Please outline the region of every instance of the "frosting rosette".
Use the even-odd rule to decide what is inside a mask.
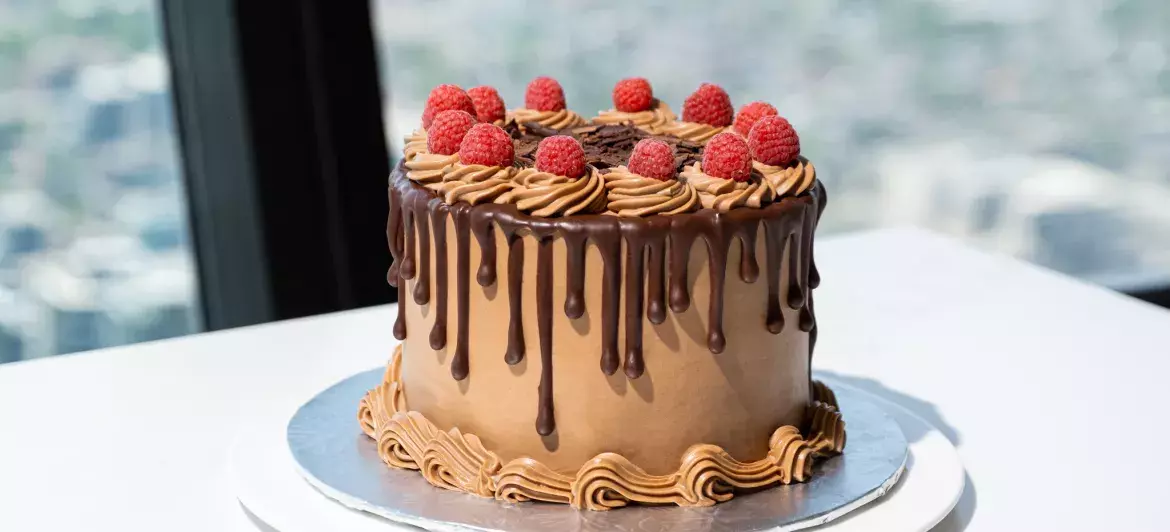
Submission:
[[[614,109],[602,112],[596,117],[592,119],[592,123],[604,125],[629,123],[643,130],[653,134],[661,134],[664,128],[675,122],[676,116],[665,102],[658,100],[654,107],[645,111],[633,112],[625,112]]]
[[[412,132],[411,134],[404,137],[404,160],[409,161],[419,154],[427,152],[427,140],[428,138],[426,129],[419,129]]]
[[[439,194],[447,205],[462,201],[473,205],[490,202],[501,195],[516,187],[511,178],[517,169],[510,167],[505,167],[478,165],[464,165],[460,163],[450,166],[440,182],[424,185]]]
[[[521,125],[528,123],[536,123],[542,126],[560,130],[579,126],[585,124],[586,120],[581,116],[575,112],[568,109],[562,109],[554,111],[543,111],[525,108],[519,108],[510,112],[510,118]]]
[[[702,206],[697,190],[690,184],[674,179],[664,181],[646,177],[632,172],[625,166],[619,166],[603,176],[607,193],[607,208],[610,213],[625,217],[639,217],[657,214],[670,215],[698,210]]]
[[[816,180],[816,173],[815,168],[811,162],[802,157],[785,166],[772,166],[753,160],[753,168],[760,173],[763,181],[772,191],[776,198],[800,195],[809,189]]]
[[[457,154],[448,155],[436,154],[425,151],[425,140],[424,143],[424,151],[418,152],[404,162],[407,172],[407,179],[425,185],[442,182],[446,173],[450,171],[451,167],[460,162]]]
[[[697,143],[704,144],[717,134],[730,130],[730,127],[722,127],[696,122],[675,121],[665,125],[660,129],[659,133],[673,136]]]
[[[511,180],[516,187],[495,198],[494,203],[501,204],[513,203],[519,210],[540,217],[547,217],[600,212],[604,210],[606,202],[604,180],[595,168],[587,167],[585,175],[576,179],[528,168],[517,171]]]
[[[700,162],[684,168],[680,175],[680,179],[690,184],[698,191],[700,200],[704,208],[709,208],[724,212],[739,207],[759,208],[772,202],[776,198],[771,188],[760,180],[759,176],[754,173],[748,181],[738,181],[720,178],[703,173]]]

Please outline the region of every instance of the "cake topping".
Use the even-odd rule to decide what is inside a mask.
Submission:
[[[652,139],[643,139],[636,144],[629,158],[628,169],[629,171],[642,176],[663,181],[671,179],[675,176],[674,157],[672,148],[664,142]]]
[[[612,95],[615,109],[622,112],[633,113],[649,110],[653,106],[654,100],[651,84],[644,78],[635,77],[621,80],[615,85]]]
[[[746,138],[754,124],[761,118],[768,116],[777,116],[778,112],[775,107],[765,102],[760,101],[756,101],[743,106],[736,115],[734,123],[734,130]]]
[[[654,100],[650,109],[638,112],[627,112],[616,109],[604,111],[592,120],[594,124],[610,125],[623,124],[631,124],[646,132],[653,134],[662,134],[665,128],[675,123],[676,116],[666,103],[660,100]]]
[[[473,103],[476,118],[479,122],[494,123],[505,120],[505,106],[503,101],[496,89],[490,86],[478,86],[468,90],[467,93]]]
[[[512,165],[514,156],[514,150],[511,137],[501,128],[492,124],[482,123],[475,125],[468,130],[461,143],[458,153],[463,164],[503,167]]]
[[[765,164],[774,166],[785,165],[793,161],[800,153],[799,138],[790,123],[781,116],[767,116],[762,118],[753,125],[748,136],[748,143],[753,159]]]
[[[604,176],[607,193],[607,209],[612,213],[625,217],[640,217],[658,214],[671,215],[694,211],[702,207],[697,190],[690,184],[674,179],[662,180],[646,177],[623,166],[618,166]]]
[[[582,146],[575,138],[565,135],[555,135],[541,140],[536,151],[535,166],[538,170],[575,179],[581,176],[585,170],[585,156]]]
[[[560,111],[566,109],[565,97],[562,87],[555,79],[545,76],[541,76],[532,80],[527,87],[525,98],[525,108],[540,111]]]
[[[683,106],[682,117],[683,121],[704,124],[717,127],[726,127],[732,124],[734,112],[729,96],[720,86],[704,82],[696,91],[686,98]]]
[[[724,179],[746,182],[750,176],[752,168],[751,157],[748,144],[743,138],[733,133],[724,132],[714,136],[706,145],[703,152],[702,169],[705,174]]]
[[[605,208],[605,189],[603,179],[595,168],[587,168],[583,177],[576,179],[561,175],[530,168],[519,170],[512,181],[517,187],[496,198],[494,202],[500,204],[512,203],[517,209],[537,217],[551,217],[602,212]]]
[[[816,179],[816,173],[815,168],[811,162],[798,156],[796,160],[786,166],[777,166],[767,165],[757,161],[753,161],[753,168],[762,175],[762,180],[772,191],[776,198],[800,195],[811,188]]]
[[[427,131],[427,147],[428,151],[435,154],[448,155],[454,154],[459,151],[461,143],[466,133],[475,125],[476,119],[466,112],[461,110],[447,110],[436,115]]]
[[[433,89],[428,97],[422,117],[422,126],[428,130],[434,118],[440,113],[447,110],[462,110],[474,116],[476,112],[470,96],[457,85],[449,84],[441,84]]]

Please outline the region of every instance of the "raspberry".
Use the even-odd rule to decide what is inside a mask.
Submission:
[[[505,116],[505,106],[496,89],[490,86],[480,86],[469,89],[467,92],[473,103],[477,120],[481,122],[492,123],[498,120],[503,120]]]
[[[525,98],[525,108],[541,111],[559,111],[566,108],[565,98],[562,86],[554,79],[543,75],[532,80],[527,87]]]
[[[541,140],[536,151],[535,166],[539,171],[575,178],[579,177],[585,172],[585,155],[581,145],[574,137],[563,135],[554,135]]]
[[[623,79],[616,84],[613,90],[612,97],[616,110],[623,112],[640,112],[650,109],[653,103],[653,94],[651,84],[644,78],[637,77]]]
[[[450,155],[459,151],[460,145],[466,133],[477,121],[467,112],[459,110],[448,110],[440,113],[433,119],[431,126],[427,131],[427,148],[429,152],[437,154]]]
[[[748,142],[752,156],[755,160],[768,165],[778,166],[787,164],[794,160],[800,153],[799,137],[792,126],[785,118],[778,116],[766,116],[757,121],[750,131],[748,137]]]
[[[682,116],[683,121],[690,122],[702,123],[718,127],[724,127],[732,124],[734,112],[729,96],[720,86],[704,82],[697,90],[684,100]]]
[[[669,145],[662,141],[651,139],[643,139],[636,144],[629,158],[628,169],[633,173],[643,176],[663,181],[667,181],[675,176],[675,169],[673,151]]]
[[[471,99],[458,85],[442,84],[433,88],[428,97],[422,117],[424,129],[429,129],[434,117],[445,110],[462,110],[474,116],[476,112]]]
[[[777,116],[778,112],[775,107],[765,102],[759,101],[744,105],[737,114],[734,121],[734,130],[746,138],[754,124],[761,118],[767,116]]]
[[[513,165],[514,149],[512,140],[506,132],[499,127],[489,123],[480,123],[473,126],[464,136],[459,149],[459,154],[461,162],[468,165],[474,164],[488,166],[504,167]]]
[[[751,174],[752,162],[747,141],[737,134],[729,132],[723,132],[712,137],[704,148],[701,168],[704,173],[712,176],[739,181],[746,182]]]

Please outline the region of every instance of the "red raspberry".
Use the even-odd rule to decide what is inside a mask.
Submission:
[[[761,118],[767,116],[774,116],[778,115],[777,109],[773,106],[765,102],[760,101],[756,101],[743,106],[736,115],[734,122],[734,130],[746,138],[754,124]]]
[[[543,75],[532,80],[527,87],[525,98],[525,108],[541,111],[559,111],[566,108],[565,98],[562,86],[554,79]]]
[[[651,84],[644,78],[637,77],[623,79],[616,84],[613,90],[612,97],[616,110],[623,112],[638,112],[649,110],[653,103],[653,94]]]
[[[752,162],[747,141],[737,134],[729,132],[724,132],[716,135],[710,139],[703,149],[702,170],[707,175],[744,182],[748,181],[752,168]]]
[[[467,112],[459,110],[448,110],[440,113],[433,120],[431,126],[427,131],[427,147],[429,152],[437,154],[450,155],[459,151],[461,142],[466,134],[477,121]]]
[[[492,123],[498,120],[503,120],[505,116],[505,106],[503,101],[496,89],[490,86],[479,86],[469,89],[467,92],[474,105],[476,119],[481,122]]]
[[[731,126],[734,112],[729,96],[720,86],[704,82],[697,90],[685,99],[683,106],[682,119],[687,122],[702,123],[718,127]]]
[[[748,142],[752,156],[755,160],[768,165],[778,166],[787,164],[794,160],[800,153],[799,137],[792,126],[785,118],[778,116],[766,116],[757,121],[750,131],[748,137]]]
[[[563,135],[554,135],[541,140],[536,151],[535,166],[539,171],[575,178],[580,177],[585,172],[585,155],[581,145],[574,137]]]
[[[450,84],[441,84],[432,89],[427,100],[422,117],[423,129],[428,129],[436,115],[447,110],[462,110],[474,116],[476,112],[471,98],[459,86]]]
[[[633,173],[643,176],[663,181],[667,181],[675,176],[675,170],[673,150],[667,143],[652,139],[643,139],[636,144],[629,158],[628,169]]]
[[[489,123],[477,123],[464,136],[459,149],[459,154],[461,162],[468,165],[474,164],[488,166],[506,167],[512,165],[514,156],[514,149],[512,140],[506,132],[499,127]]]

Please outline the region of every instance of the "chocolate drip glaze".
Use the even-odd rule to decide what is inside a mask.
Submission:
[[[620,254],[621,246],[620,231],[617,221],[607,216],[605,230],[591,232],[591,238],[600,250],[603,264],[602,297],[602,351],[600,363],[603,374],[612,375],[617,371],[619,361],[617,339],[621,270]]]
[[[541,360],[541,372],[538,390],[539,400],[536,428],[539,435],[546,436],[552,434],[556,427],[553,402],[552,351],[552,266],[552,237],[542,237],[539,241],[537,264],[536,288],[537,292],[537,314],[539,345]]]
[[[495,235],[489,214],[482,210],[472,210],[471,217],[472,231],[476,238],[481,251],[481,263],[477,272],[477,282],[483,287],[491,286],[496,280],[496,258]]]
[[[757,209],[744,208],[722,213],[706,209],[693,213],[642,218],[586,215],[563,218],[537,218],[521,213],[512,205],[446,206],[433,192],[408,180],[401,165],[390,178],[391,219],[387,223],[388,240],[395,262],[388,273],[388,280],[402,288],[417,275],[416,283],[430,282],[428,258],[414,256],[416,252],[429,257],[431,247],[415,238],[434,239],[436,323],[431,335],[431,346],[437,350],[446,344],[446,216],[451,215],[455,227],[457,334],[451,370],[457,380],[468,378],[470,242],[473,233],[482,253],[476,276],[479,285],[489,287],[497,281],[494,231],[502,231],[508,248],[506,284],[510,318],[505,363],[518,364],[525,355],[522,294],[525,237],[538,239],[536,302],[541,369],[536,429],[543,436],[554,432],[552,360],[553,241],[560,237],[567,250],[565,313],[571,320],[585,315],[585,258],[588,244],[595,245],[603,259],[601,316],[602,338],[600,365],[603,372],[612,375],[624,361],[618,350],[619,312],[624,311],[625,336],[624,367],[627,378],[640,378],[645,372],[642,343],[643,317],[656,324],[665,322],[667,306],[677,314],[689,310],[691,298],[687,281],[690,252],[698,239],[707,246],[711,296],[708,311],[708,348],[715,354],[727,347],[723,331],[723,299],[729,248],[737,239],[742,252],[737,274],[745,282],[756,282],[761,272],[755,249],[760,226],[764,225],[766,297],[765,328],[776,335],[786,326],[779,295],[783,262],[787,250],[787,307],[799,311],[798,328],[809,333],[810,356],[817,334],[810,289],[820,282],[811,251],[815,226],[824,204],[824,187],[818,182],[806,194]],[[400,312],[394,326],[395,338],[405,338],[405,298],[400,298]],[[625,308],[621,309],[623,266],[625,270]],[[413,294],[430,294],[416,286]]]
[[[445,204],[431,206],[431,216],[435,242],[435,278],[436,282],[435,321],[429,336],[429,344],[432,349],[439,350],[446,346],[447,338],[448,265],[448,258],[446,242],[446,221],[449,209]]]
[[[451,367],[452,376],[457,380],[464,380],[469,375],[469,357],[468,353],[469,331],[469,251],[470,241],[469,230],[471,205],[466,204],[457,204],[451,208],[455,227],[456,245],[456,258],[457,326],[456,347],[452,358]]]
[[[414,217],[417,235],[418,254],[417,261],[416,282],[413,290],[414,302],[420,305],[428,304],[430,293],[430,277],[431,273],[430,262],[430,245],[431,241],[429,229],[431,214],[438,210],[446,210],[436,207],[428,208],[429,212],[417,213]],[[442,201],[436,198],[431,202]]]
[[[585,258],[587,235],[578,230],[566,231],[563,236],[567,250],[567,272],[566,298],[564,308],[566,316],[572,319],[580,318],[584,314],[585,308],[584,298]]]
[[[508,261],[508,278],[509,316],[508,343],[505,355],[506,364],[515,365],[522,361],[525,350],[525,346],[522,328],[522,307],[521,303],[524,254],[523,242],[515,231],[506,233],[506,239],[509,248]]]

